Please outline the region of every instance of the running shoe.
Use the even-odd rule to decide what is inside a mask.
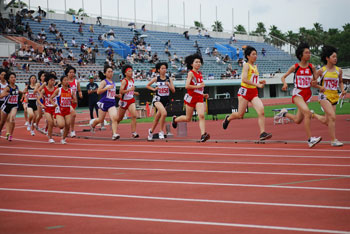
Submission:
[[[331,146],[338,147],[343,146],[343,143],[339,141],[336,139],[335,140],[331,142]]]
[[[315,113],[314,110],[310,110],[311,115],[311,119],[313,119],[315,117]]]
[[[76,137],[76,135],[75,131],[71,131],[70,136],[72,138]]]
[[[50,138],[48,142],[51,143],[55,143],[54,139],[51,138],[51,140]]]
[[[27,124],[27,131],[31,131],[31,125],[29,124]]]
[[[11,133],[6,133],[6,140],[9,140],[10,134]]]
[[[288,110],[286,108],[282,108],[284,109],[280,109],[282,110],[274,116],[274,118],[276,121],[282,118],[283,116],[284,118],[287,112],[288,114]]]
[[[164,133],[163,131],[160,131],[158,135],[159,135],[159,139],[164,139],[165,138]]]
[[[92,127],[92,125],[94,121],[94,119],[91,119],[89,123],[90,131],[91,133],[95,133],[95,129],[96,128]]]
[[[9,134],[7,138],[8,141],[12,141],[12,135]]]
[[[229,114],[228,116],[227,114],[223,122],[222,123],[223,129],[227,129],[228,126],[230,122],[228,119],[229,118]]]
[[[309,148],[311,148],[315,146],[317,144],[322,140],[322,137],[310,137],[308,141]]]
[[[210,135],[208,133],[204,133],[201,137],[200,142],[204,142],[210,139]]]
[[[60,129],[60,133],[62,137],[64,133],[64,129]]]
[[[29,122],[27,120],[25,123],[25,126],[28,126],[29,124]]]
[[[148,138],[146,138],[150,141],[153,140],[153,134],[150,128],[148,131]]]
[[[135,132],[132,133],[132,138],[139,138],[139,135]]]
[[[113,133],[112,140],[116,140],[120,138],[120,135],[118,134],[114,134]]]
[[[176,116],[173,116],[172,119],[172,127],[176,129],[177,127],[177,123],[175,122]]]
[[[260,134],[260,139],[259,137],[260,141],[261,141],[269,139],[273,136],[271,135],[273,134],[264,132]]]
[[[30,132],[31,136],[35,136],[35,134],[34,130],[31,130]]]
[[[61,144],[67,144],[66,140],[64,139],[62,139],[61,142]]]

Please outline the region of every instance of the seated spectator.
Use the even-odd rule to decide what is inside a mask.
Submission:
[[[131,64],[135,63],[134,62],[132,57],[129,53],[126,58],[127,62]]]
[[[167,46],[166,45],[164,52],[166,54],[169,56],[171,56],[171,53],[169,51]]]
[[[241,68],[243,65],[243,60],[244,59],[240,58],[238,60],[238,64]]]
[[[22,66],[22,70],[26,72],[26,73],[30,71],[30,64],[28,63],[24,63]]]
[[[65,49],[68,50],[69,48],[68,49],[68,45],[67,41],[64,41],[64,45],[63,43]]]
[[[72,18],[72,23],[75,23],[73,24],[77,23],[76,20],[77,22],[76,17],[73,13]]]
[[[266,51],[263,47],[261,51],[261,52],[264,57],[266,55]]]
[[[56,29],[54,24],[52,22],[49,27],[49,33],[55,34],[57,30]]]
[[[50,61],[48,57],[49,56],[45,56],[44,58],[44,62],[46,66],[50,66]]]
[[[89,31],[92,33],[94,33],[94,29],[92,23],[89,28]]]
[[[68,59],[72,60],[72,61],[76,60],[74,58],[74,54],[71,49],[68,54]]]
[[[211,56],[210,49],[208,46],[205,51],[205,54],[209,56]]]
[[[209,32],[206,30],[205,29],[204,35],[205,37],[210,38]]]
[[[210,73],[209,75],[208,73],[208,80],[214,80],[215,78],[214,74]]]
[[[23,48],[24,49],[20,49],[18,52],[18,58],[21,60],[25,59],[24,55],[25,56],[24,52],[25,54],[25,49]]]
[[[237,42],[235,38],[235,35],[234,32],[230,38],[229,44],[231,44]]]
[[[165,47],[171,48],[171,41],[169,40],[165,43]]]
[[[190,38],[188,34],[188,31],[185,31],[183,34],[186,39],[189,40]]]
[[[73,47],[78,47],[78,45],[77,45],[74,37],[73,37],[71,42]]]
[[[228,63],[230,62],[230,58],[229,55],[226,54],[223,60],[223,62]]]
[[[180,61],[176,53],[174,53],[173,56],[173,60],[176,62],[180,62]]]
[[[198,29],[198,37],[202,37],[201,31],[202,30]]]
[[[146,32],[146,27],[145,29],[146,25],[144,23],[141,28],[142,31],[145,32]]]
[[[112,28],[111,28],[107,34],[109,36],[113,35],[111,36],[115,37],[115,34]]]
[[[219,64],[224,64],[226,63],[222,61],[219,55],[217,55],[216,58],[216,62]]]

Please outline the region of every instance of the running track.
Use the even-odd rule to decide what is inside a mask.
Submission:
[[[4,138],[0,138],[0,233],[168,233],[260,233],[350,233],[350,148],[348,144],[341,148],[333,148],[326,144],[320,144],[314,149],[307,149],[304,144],[269,144],[225,143],[165,142],[121,141],[117,142],[86,139],[69,139],[67,145],[53,144],[46,143],[47,138],[40,134],[32,138],[20,125],[16,130],[14,141],[9,143]]]

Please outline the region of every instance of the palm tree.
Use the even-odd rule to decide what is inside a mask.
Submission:
[[[270,40],[271,44],[272,44],[278,47],[280,47],[284,45],[285,43],[281,40],[286,40],[283,34],[278,28],[277,26],[273,25],[271,25],[269,30],[270,30],[269,36],[272,38]]]
[[[214,24],[212,25],[213,31],[220,32],[224,31],[223,30],[222,22],[220,21],[214,21]]]
[[[239,25],[235,26],[235,28],[236,32],[244,34],[246,34],[246,30],[243,25]]]
[[[199,29],[203,29],[204,27],[204,25],[202,23],[198,21],[194,21],[194,23],[195,27]]]
[[[253,33],[259,34],[261,36],[265,36],[265,35],[267,31],[263,22],[259,22],[257,23],[257,27],[256,29]]]

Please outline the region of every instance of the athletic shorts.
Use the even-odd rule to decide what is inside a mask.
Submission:
[[[303,99],[306,103],[310,102],[312,95],[311,89],[310,88],[302,89],[298,88],[294,88],[293,91],[292,101],[294,104],[294,97],[298,96],[303,98]]]
[[[27,108],[32,108],[34,112],[35,111],[38,109],[37,106],[37,101],[35,100],[30,100],[29,99]]]
[[[77,103],[72,103],[71,105],[74,110],[77,108]]]
[[[58,115],[65,117],[66,116],[70,114],[70,107],[57,107],[55,110],[55,114]]]
[[[118,106],[125,110],[127,110],[131,104],[135,103],[135,99],[133,98],[129,100],[119,100],[118,104],[120,105]]]
[[[186,93],[184,97],[184,103],[189,106],[193,108],[195,108],[197,103],[203,103],[203,95],[196,95],[192,96],[187,93]]]
[[[18,105],[16,104],[4,104],[1,106],[1,110],[8,115],[12,110],[14,108],[18,108]]]
[[[319,93],[318,98],[319,101],[326,100],[327,100],[333,105],[337,105],[337,104],[339,100],[339,95],[337,91],[335,92],[331,92]]]
[[[256,88],[252,88],[240,87],[239,91],[238,91],[237,95],[242,97],[250,102],[256,97],[258,97],[258,89]]]
[[[108,111],[110,108],[115,106],[115,102],[97,102],[97,104],[98,108],[105,112],[109,112]]]
[[[54,116],[55,114],[55,109],[57,108],[53,107],[46,107],[45,109],[45,113],[48,113]]]
[[[161,102],[164,107],[166,107],[169,103],[169,97],[167,96],[161,97],[163,96],[154,96],[153,101],[152,99],[152,104],[155,108],[155,103],[157,102]]]

